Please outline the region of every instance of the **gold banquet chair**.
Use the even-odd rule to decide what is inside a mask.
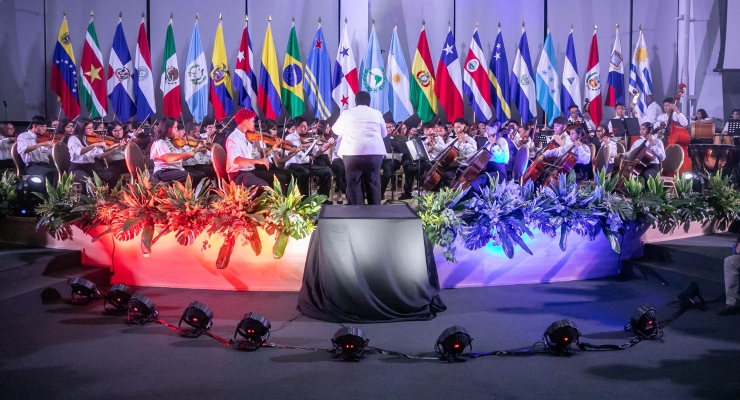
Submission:
[[[68,148],[66,144],[62,142],[57,142],[52,148],[52,158],[58,173],[58,181],[61,182],[62,174],[69,171],[71,166],[71,157]]]
[[[684,150],[677,144],[673,144],[665,147],[665,152],[666,156],[662,163],[661,181],[663,182],[664,188],[671,188],[673,192],[677,195],[675,187],[674,176],[680,169],[684,160]]]
[[[212,147],[211,152],[212,165],[215,171],[218,182],[219,189],[223,189],[222,184],[230,182],[229,177],[227,173],[227,155],[223,147],[219,143],[214,143]]]
[[[130,183],[134,184],[134,182],[138,177],[138,171],[144,172],[147,170],[145,161],[141,150],[136,144],[132,143],[128,143],[125,148],[124,153],[126,165],[130,175]]]
[[[16,175],[20,178],[25,179],[28,177],[25,173],[26,171],[26,167],[20,154],[17,149],[17,142],[12,144],[11,149],[11,155],[16,168]]]

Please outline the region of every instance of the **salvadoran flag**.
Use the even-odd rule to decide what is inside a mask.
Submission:
[[[520,40],[511,74],[510,82],[511,94],[510,98],[512,103],[516,105],[523,122],[526,122],[532,119],[537,115],[536,100],[536,91],[527,39],[526,32],[523,27],[522,35]]]
[[[126,121],[136,114],[136,108],[134,92],[133,77],[135,71],[123,30],[121,21],[119,20],[113,40],[112,50],[109,58],[107,90],[112,107],[118,119],[122,121]]]
[[[642,30],[640,30],[640,34],[633,56],[633,61],[630,72],[629,89],[630,93],[634,95],[636,90],[639,94],[637,106],[639,107],[639,111],[644,114],[647,108],[647,96],[652,94],[652,84],[648,53]]]
[[[477,29],[476,27],[473,35],[464,66],[465,72],[463,79],[463,91],[467,96],[477,118],[480,122],[487,122],[493,115],[490,100],[491,96],[486,59],[481,45]]]
[[[561,110],[566,114],[570,105],[576,105],[580,109],[582,102],[580,83],[576,58],[576,53],[574,48],[573,33],[572,28],[568,40],[562,77]]]
[[[397,33],[397,28],[395,26],[392,35],[387,64],[387,77],[389,84],[389,104],[391,113],[396,121],[401,121],[405,120],[414,113],[413,107],[410,98],[410,85],[408,69],[403,51]]]
[[[556,68],[557,64],[554,46],[552,42],[552,36],[548,30],[538,65],[536,83],[537,100],[545,113],[548,125],[552,125],[555,118],[561,115],[561,111],[559,106],[560,96],[560,86],[558,74]]]
[[[334,70],[332,96],[341,111],[355,107],[355,96],[359,89],[358,75],[355,61],[348,37],[347,28],[346,23],[339,44]]]

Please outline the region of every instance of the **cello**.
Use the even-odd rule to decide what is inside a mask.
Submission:
[[[664,135],[667,145],[678,144],[683,149],[684,155],[683,163],[678,172],[681,173],[692,171],[692,164],[688,149],[691,139],[690,131],[678,122],[673,120],[674,111],[672,109],[668,116],[668,121]],[[675,106],[687,89],[686,84],[681,83],[675,96],[673,105]]]
[[[423,179],[423,190],[432,191],[438,186],[445,171],[455,164],[459,155],[458,149],[454,146],[455,142],[453,140],[438,157],[434,161],[431,167],[426,173]]]
[[[554,160],[551,158],[545,158],[544,154],[548,151],[553,150],[559,147],[558,143],[553,138],[549,143],[540,150],[535,156],[532,162],[526,170],[522,178],[522,182],[526,182],[529,180],[536,182],[540,176]]]
[[[557,185],[559,176],[562,174],[568,175],[575,166],[577,164],[578,156],[575,151],[578,146],[573,143],[572,147],[563,155],[556,160],[546,168],[541,178],[543,186]],[[582,140],[588,135],[585,130],[583,132],[576,141],[580,142]]]
[[[485,172],[487,164],[492,158],[491,152],[484,146],[477,151],[470,159],[467,166],[461,175],[454,183],[452,187],[454,190],[461,189],[465,190],[471,185],[472,181],[478,178],[481,174]],[[494,131],[493,135],[497,140],[499,137],[499,131],[501,123],[497,121],[490,127]]]

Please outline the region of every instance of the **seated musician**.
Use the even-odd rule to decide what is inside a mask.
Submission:
[[[51,121],[49,123],[49,127],[50,127],[52,131],[54,131],[56,130],[59,123],[59,121],[57,117],[52,117]]]
[[[595,128],[594,132],[589,134],[589,138],[588,142],[594,146],[597,153],[603,143],[602,138],[605,133],[608,132],[608,128],[604,125],[600,125]],[[612,136],[610,133],[609,137],[610,141]]]
[[[309,195],[309,181],[311,176],[317,176],[319,183],[318,194],[329,197],[332,173],[330,168],[312,164],[311,161],[312,152],[316,146],[312,146],[309,141],[306,148],[293,153],[285,162],[285,168],[294,173],[297,178],[297,182],[300,192],[305,196]],[[306,137],[308,132],[308,123],[303,117],[298,117],[294,119],[294,130],[284,138],[285,140],[292,143],[297,149],[301,149],[303,145],[302,139]]]
[[[57,179],[57,171],[51,159],[51,149],[54,144],[52,141],[39,142],[38,137],[42,137],[46,135],[46,119],[42,116],[34,116],[31,121],[29,130],[20,134],[17,139],[17,150],[26,166],[26,174],[44,177],[55,183]]]
[[[728,120],[725,124],[722,130],[721,134],[714,136],[714,144],[720,144],[720,139],[723,144],[733,144],[733,138],[729,134],[729,121],[740,120],[740,109],[733,109]]]
[[[568,125],[567,120],[564,116],[559,116],[554,119],[553,124],[553,139],[558,145],[562,147],[570,142],[570,134],[568,130],[567,131]]]
[[[568,120],[568,124],[571,125],[575,124],[579,125],[583,125],[586,131],[590,132],[596,129],[596,127],[592,120],[588,119],[588,121],[580,116],[580,111],[578,105],[572,103],[568,108],[569,117]]]
[[[439,124],[435,127],[435,134],[440,137],[443,141],[445,145],[449,145],[451,143],[455,140],[450,134],[450,131],[445,125]]]
[[[392,178],[396,171],[400,169],[402,165],[401,161],[402,153],[397,149],[393,149],[394,141],[394,136],[399,134],[393,121],[386,121],[386,128],[388,135],[383,140],[387,152],[386,157],[381,164],[381,197],[383,197]],[[395,181],[392,186],[392,190],[395,190]],[[394,155],[395,159],[390,158]]]
[[[696,117],[691,120],[694,121],[713,121],[713,118],[709,117],[705,109],[698,109],[696,113]]]
[[[112,172],[120,177],[120,176],[129,172],[125,160],[125,145],[131,137],[125,136],[124,127],[119,121],[112,121],[108,124],[107,131],[107,136],[114,138],[119,142],[109,148],[102,157],[106,160],[108,165],[107,170]]]
[[[626,117],[626,108],[623,102],[615,102],[615,116],[613,119],[623,120],[628,117]],[[612,120],[609,120],[607,125],[608,131],[612,133],[612,137],[617,132],[617,128],[612,125]]]
[[[644,113],[639,109],[641,108],[635,106],[635,104],[631,104],[632,111],[637,118],[640,123],[649,122],[655,125],[657,120],[661,113],[661,108],[659,104],[655,102],[655,98],[653,94],[647,94],[646,99],[647,106]]]
[[[227,172],[231,181],[244,186],[267,186],[272,187],[274,176],[281,180],[281,176],[270,173],[270,162],[268,158],[262,156],[257,147],[247,139],[247,133],[255,131],[255,124],[256,112],[244,108],[237,111],[234,120],[236,124],[236,128],[225,141],[227,157]],[[281,142],[278,138],[272,148],[273,152],[278,150]],[[257,170],[257,166],[262,167]]]
[[[491,152],[491,158],[486,167],[485,172],[495,179],[496,175],[498,179],[498,183],[505,181],[507,177],[507,172],[506,167],[509,162],[510,155],[508,142],[502,135],[501,131],[494,132],[493,128],[489,126],[486,130],[486,134],[488,141],[484,147]]]
[[[664,113],[658,116],[656,122],[661,128],[665,128],[667,125],[670,113],[673,112],[673,121],[679,124],[684,127],[688,127],[689,123],[687,119],[680,111],[675,104],[673,98],[666,98],[663,102],[663,109]]]
[[[321,155],[324,154],[328,162],[327,166],[332,170],[335,186],[334,191],[338,193],[346,194],[346,182],[344,160],[338,153],[339,146],[341,142],[341,138],[337,136],[333,133],[331,125],[326,121],[320,121],[318,125],[318,132],[326,142],[325,146],[318,150],[314,163],[321,158]],[[318,165],[323,165],[320,160]],[[338,202],[342,205],[342,199]]]
[[[75,128],[75,122],[65,118],[63,118],[57,123],[57,127],[53,131],[54,137],[58,138],[62,138],[63,143],[68,144],[69,139],[74,132]]]
[[[613,166],[618,149],[617,148],[617,143],[611,139],[612,135],[610,132],[606,131],[604,126],[600,125],[597,129],[602,128],[602,133],[598,136],[601,141],[601,146],[608,147],[609,151],[609,157],[606,168],[606,173],[611,173],[613,170]],[[597,173],[601,171],[595,171]],[[599,151],[597,147],[597,152]]]
[[[154,165],[154,170],[153,177],[158,180],[164,182],[172,182],[177,181],[184,184],[189,176],[195,185],[206,176],[200,172],[184,170],[183,161],[195,157],[197,153],[207,150],[202,142],[196,147],[188,152],[182,148],[177,148],[172,142],[173,139],[185,139],[185,131],[184,126],[179,127],[178,121],[171,117],[164,117],[159,123],[155,132],[152,145],[150,151],[150,157],[153,161]]]
[[[559,145],[559,147],[543,152],[545,158],[559,159],[574,148],[573,152],[575,152],[577,160],[574,169],[576,173],[576,180],[580,181],[588,178],[591,161],[591,155],[589,146],[585,141],[587,137],[585,129],[577,125],[571,125],[567,130],[567,141],[559,135],[555,135],[554,139]]]
[[[77,119],[73,134],[69,138],[68,144],[71,164],[70,168],[70,172],[74,174],[74,181],[80,183],[85,183],[88,178],[93,178],[93,171],[104,182],[111,188],[116,185],[121,176],[115,172],[107,169],[98,161],[112,154],[117,148],[109,148],[103,139],[96,142],[89,140],[92,137],[103,138],[95,133],[93,129],[93,121],[83,117]]]
[[[183,166],[187,171],[192,172],[201,173],[210,179],[216,179],[216,172],[212,165],[211,152],[206,147],[206,150],[195,154],[195,157],[183,161]],[[186,139],[199,143],[207,141],[201,139],[200,130],[200,125],[193,122],[188,122],[186,125]],[[186,152],[196,148],[187,144],[183,148]]]
[[[212,142],[220,145],[225,148],[225,144],[226,140],[229,135],[223,130],[219,132],[217,131],[215,118],[210,116],[205,116],[201,122],[201,125],[204,131],[204,133]]]
[[[468,122],[463,118],[459,118],[455,120],[453,128],[456,135],[453,146],[458,150],[458,160],[462,162],[466,161],[472,157],[477,151],[477,144],[475,140],[466,133]],[[462,168],[458,165],[452,165],[443,175],[441,179],[441,184],[447,187],[451,186],[458,174],[462,172]]]
[[[635,156],[634,152],[639,149],[642,144],[647,141],[647,147],[651,150],[655,157],[650,161],[650,165],[641,172],[640,176],[646,179],[649,177],[654,177],[660,175],[660,161],[665,160],[665,154],[663,142],[655,137],[653,125],[647,122],[640,125],[640,138],[634,142],[629,151],[627,156],[631,157]]]
[[[267,119],[254,128],[261,129],[270,136],[276,139],[277,143],[274,145],[268,145],[263,142],[258,141],[252,142],[253,146],[260,154],[260,156],[266,158],[269,163],[269,169],[262,165],[255,165],[255,173],[266,181],[272,186],[275,177],[280,183],[284,193],[287,193],[287,189],[291,179],[294,179],[297,183],[297,175],[290,171],[284,168],[284,161],[288,159],[284,157],[284,152],[282,146],[284,141],[277,136],[277,125],[275,121],[271,119]]]
[[[424,144],[429,157],[429,161],[423,159],[415,161],[410,158],[403,161],[403,165],[405,181],[403,189],[403,193],[399,196],[399,200],[407,200],[413,198],[414,180],[420,181],[430,166],[430,162],[432,162],[445,150],[446,146],[442,137],[438,136],[435,132],[435,124],[431,122],[427,122],[422,125],[424,140]]]
[[[14,169],[15,167],[12,157],[11,150],[12,145],[16,142],[15,129],[12,123],[0,123],[0,170],[5,169]]]

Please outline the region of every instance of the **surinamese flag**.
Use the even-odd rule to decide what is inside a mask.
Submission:
[[[107,115],[106,81],[102,61],[102,55],[99,45],[92,17],[88,26],[80,64],[81,80],[82,85],[80,89],[80,101],[85,104],[91,118],[99,118]]]

